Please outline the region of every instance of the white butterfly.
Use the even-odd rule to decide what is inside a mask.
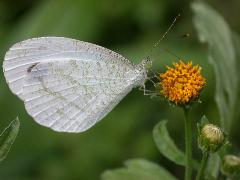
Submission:
[[[143,60],[141,64],[135,65],[127,59],[120,55],[106,48],[90,43],[62,37],[41,37],[26,40],[13,45],[6,54],[3,65],[3,69],[6,80],[12,92],[24,101],[25,107],[27,111],[39,124],[52,128],[53,130],[65,132],[81,132],[87,130],[99,121],[117,105],[125,95],[129,93],[134,87],[143,86],[147,78],[147,68],[152,62],[148,60]]]

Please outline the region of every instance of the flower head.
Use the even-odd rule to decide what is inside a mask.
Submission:
[[[221,129],[215,125],[213,124],[207,124],[205,125],[204,125],[200,132],[200,134],[198,140],[200,148],[204,151],[211,152],[215,152],[224,144],[225,140],[225,135]]]
[[[180,59],[179,63],[174,63],[174,68],[168,67],[167,68],[167,72],[160,74],[160,78],[163,80],[159,83],[162,87],[161,93],[168,99],[176,104],[186,104],[190,102],[192,100],[196,100],[199,96],[200,92],[204,86],[206,82],[204,77],[201,75],[200,70],[201,72],[201,67],[197,65],[193,66],[191,61],[187,63],[182,62]]]

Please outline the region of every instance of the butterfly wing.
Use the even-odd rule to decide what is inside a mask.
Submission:
[[[26,110],[38,123],[51,128],[57,131],[72,132],[81,132],[86,130],[100,120],[117,105],[120,100],[135,86],[134,80],[138,79],[143,74],[138,74],[133,64],[126,59],[114,52],[99,46],[75,40],[64,38],[55,38],[41,38],[24,41],[12,47],[6,55],[4,63],[4,73],[11,90],[21,98],[25,103]]]
[[[5,77],[12,92],[17,95],[22,99],[23,87],[24,83],[24,79],[27,75],[27,71],[31,70],[31,69],[36,63],[53,61],[60,60],[71,60],[71,59],[83,61],[83,60],[102,61],[112,63],[116,62],[124,66],[129,66],[133,64],[121,55],[103,47],[94,44],[81,41],[73,39],[61,37],[40,37],[26,40],[15,44],[9,50],[6,54],[4,60],[3,68]]]

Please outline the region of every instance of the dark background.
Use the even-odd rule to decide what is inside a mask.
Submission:
[[[64,36],[99,44],[120,53],[135,63],[140,63],[143,57],[147,55],[155,42],[161,37],[179,12],[181,16],[173,28],[161,43],[160,47],[155,49],[153,58],[154,64],[154,69],[161,73],[165,70],[165,66],[179,60],[163,49],[167,49],[185,60],[192,60],[194,64],[199,64],[203,67],[202,71],[207,80],[207,85],[201,96],[202,103],[193,107],[191,118],[197,122],[203,114],[207,115],[210,121],[219,123],[219,115],[214,100],[214,92],[215,86],[213,70],[207,61],[207,46],[203,45],[198,42],[196,33],[193,27],[190,5],[191,1],[163,0],[80,0],[0,0],[0,56],[2,62],[5,53],[10,46],[19,41],[33,37],[42,36]],[[0,129],[3,130],[11,120],[18,116],[22,122],[20,132],[6,160],[0,164],[0,179],[8,180],[35,179],[82,179],[86,180],[99,179],[100,174],[105,170],[120,167],[124,161],[130,158],[145,158],[161,164],[178,177],[183,177],[183,169],[163,157],[157,150],[152,138],[152,129],[157,122],[162,119],[169,119],[168,127],[171,135],[180,148],[184,148],[183,123],[183,115],[181,109],[174,107],[170,107],[166,101],[160,101],[143,95],[142,91],[134,90],[110,113],[99,123],[88,131],[78,134],[58,133],[39,125],[27,114],[21,101],[11,93],[5,81],[2,73],[0,73]],[[210,0],[206,2],[216,9],[226,20],[234,31],[240,32],[240,25],[239,14],[240,0]],[[232,130],[231,140],[236,148],[240,147],[238,131],[240,127],[237,123]],[[181,36],[187,33],[191,34],[186,39]],[[200,151],[196,150],[194,155],[199,157]]]

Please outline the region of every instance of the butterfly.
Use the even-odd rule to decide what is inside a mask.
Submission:
[[[40,37],[26,40],[15,44],[7,52],[4,59],[3,66],[4,75],[7,83],[12,92],[20,98],[24,103],[27,112],[38,123],[59,132],[83,132],[90,128],[108,114],[133,88],[139,87],[143,87],[148,77],[148,70],[151,66],[151,61],[147,59],[136,65],[121,55],[106,48],[90,43],[63,37]]]

